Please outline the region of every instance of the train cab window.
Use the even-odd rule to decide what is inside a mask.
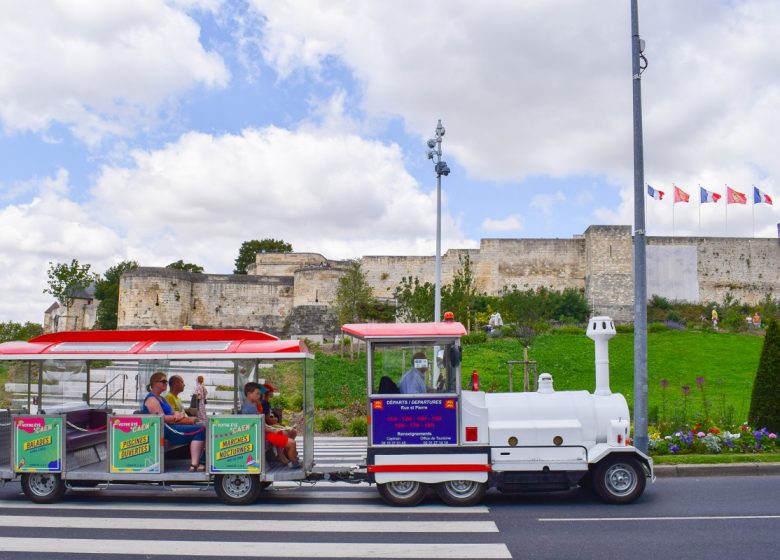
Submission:
[[[373,394],[407,394],[452,393],[456,392],[459,364],[452,357],[459,355],[453,344],[409,344],[373,343],[372,348],[372,374],[371,385]]]

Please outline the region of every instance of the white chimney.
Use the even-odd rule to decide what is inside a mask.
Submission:
[[[553,384],[553,379],[551,373],[543,373],[539,375],[537,393],[548,394],[554,393]]]
[[[617,334],[611,317],[601,316],[591,318],[588,323],[587,336],[595,341],[595,356],[596,386],[594,394],[599,395],[610,395],[611,393],[609,382],[609,364],[608,341]]]

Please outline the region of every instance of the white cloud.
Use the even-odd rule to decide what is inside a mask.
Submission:
[[[484,220],[481,226],[483,230],[499,232],[520,232],[524,227],[523,218],[517,214],[512,214],[500,219],[488,218]]]
[[[325,252],[331,259],[381,253],[433,253],[435,226],[435,193],[422,192],[414,179],[405,171],[399,147],[366,140],[350,134],[337,135],[309,128],[294,131],[273,127],[260,129],[245,129],[241,134],[216,136],[192,132],[160,150],[132,152],[133,165],[126,167],[104,167],[93,189],[95,215],[107,216],[136,252],[134,256],[146,264],[166,264],[181,257],[205,265],[208,271],[229,272],[241,242],[251,238],[278,237],[292,243],[295,250]],[[456,222],[445,213],[443,220],[444,243],[466,244]]]
[[[554,193],[545,193],[534,195],[529,204],[530,208],[540,210],[544,216],[550,216],[555,206],[567,202],[567,197],[561,191],[557,191]]]
[[[116,233],[109,228],[95,222],[84,208],[68,198],[68,173],[61,169],[56,177],[39,180],[36,186],[37,195],[30,203],[6,206],[0,210],[0,285],[2,289],[0,300],[0,321],[13,320],[42,322],[43,312],[52,302],[51,297],[41,292],[46,286],[46,272],[49,262],[69,262],[73,257],[84,263],[91,263],[97,271],[111,265],[111,255],[121,255],[123,245]]]
[[[0,20],[0,67],[4,68],[0,81],[0,120],[7,131],[31,131],[44,133],[53,123],[61,123],[87,143],[98,143],[105,134],[127,134],[141,122],[153,118],[157,110],[173,96],[196,86],[221,87],[228,82],[228,70],[218,55],[205,51],[199,41],[200,28],[196,22],[176,6],[163,0],[134,1],[130,0],[51,0],[47,2],[3,2],[3,16]],[[178,2],[189,8],[216,9],[218,2]]]
[[[252,0],[252,5],[266,18],[261,39],[264,55],[282,78],[301,72],[319,73],[330,56],[350,67],[363,95],[363,107],[369,116],[399,115],[411,131],[425,139],[439,116],[448,128],[447,146],[473,178],[517,181],[534,174],[554,175],[591,174],[613,178],[628,187],[632,177],[632,129],[629,7],[627,3],[550,0],[543,2],[493,2],[488,10],[483,3],[461,0],[380,2]],[[643,78],[646,166],[672,174],[701,175],[710,168],[723,177],[732,166],[749,161],[760,174],[778,177],[780,142],[775,132],[780,126],[780,97],[774,40],[780,31],[780,3],[761,0],[730,2],[659,0],[640,10],[640,28],[650,65]]]

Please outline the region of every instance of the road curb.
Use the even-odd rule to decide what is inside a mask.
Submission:
[[[780,475],[780,463],[767,463],[755,462],[753,463],[704,464],[657,465],[655,465],[654,469],[656,476],[661,478],[672,477],[696,477],[719,476],[747,476],[770,475]]]

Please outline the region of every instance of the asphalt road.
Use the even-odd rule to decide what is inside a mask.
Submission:
[[[689,558],[765,559],[780,556],[777,539],[780,528],[780,476],[722,477],[658,479],[636,503],[626,506],[604,506],[584,490],[556,494],[515,496],[489,492],[483,506],[472,508],[446,508],[433,495],[415,509],[385,507],[373,488],[321,483],[314,487],[281,487],[266,493],[254,506],[232,508],[219,503],[212,492],[168,492],[129,490],[69,494],[58,504],[39,507],[25,500],[17,483],[0,488],[0,560],[107,558],[114,560],[176,557],[247,558],[531,558],[666,559]]]
[[[514,558],[553,559],[717,559],[764,559],[780,557],[778,538],[780,531],[780,476],[730,477],[677,478],[658,478],[638,501],[626,506],[612,506],[598,503],[584,490],[551,495],[513,496],[491,494],[486,502],[503,538]]]

